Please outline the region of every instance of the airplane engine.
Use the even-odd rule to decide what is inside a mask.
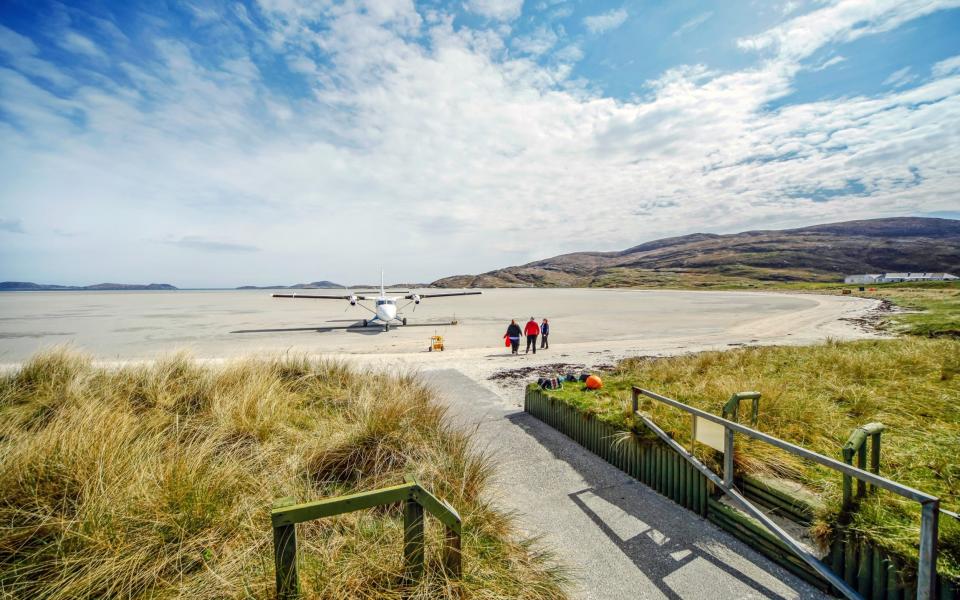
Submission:
[[[420,304],[421,300],[421,298],[418,294],[414,294],[412,297],[413,300],[415,304]]]
[[[356,306],[358,299],[355,295],[351,295],[348,299],[351,306]]]

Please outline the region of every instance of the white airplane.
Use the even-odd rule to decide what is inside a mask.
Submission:
[[[334,300],[347,300],[352,307],[358,305],[374,314],[374,318],[361,320],[363,328],[375,323],[383,324],[384,331],[389,331],[391,323],[395,322],[401,325],[407,325],[407,318],[401,315],[400,311],[411,304],[415,306],[420,304],[423,299],[428,298],[477,295],[481,295],[480,291],[464,292],[438,293],[434,294],[404,293],[406,295],[387,296],[383,280],[383,273],[381,273],[381,283],[379,295],[373,296],[350,293],[346,295],[316,295],[291,293],[293,294],[273,294],[273,298],[317,299]],[[362,304],[363,301],[374,301],[374,309]],[[408,299],[408,303],[398,308],[397,302]]]

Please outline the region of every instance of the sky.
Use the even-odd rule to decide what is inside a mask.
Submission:
[[[286,284],[324,279],[342,282],[375,281],[382,268],[391,282],[427,282],[446,275],[480,272],[573,251],[622,249],[651,239],[697,232],[725,233],[888,216],[960,216],[960,0],[739,0],[735,2],[564,0],[312,0],[61,2],[2,0],[0,4],[0,279],[65,284],[164,282],[184,287]]]

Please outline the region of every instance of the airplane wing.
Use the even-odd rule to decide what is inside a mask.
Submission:
[[[479,291],[474,291],[472,292],[457,292],[447,293],[425,294],[416,294],[422,299],[426,298],[447,297],[457,296],[480,295],[483,293]],[[406,299],[413,299],[415,294],[411,294],[403,297]]]
[[[276,298],[317,299],[340,300],[349,300],[353,297],[349,295],[340,295],[336,296],[332,295],[320,295],[298,294],[273,294],[272,297]],[[366,300],[367,296],[352,296],[357,300]]]

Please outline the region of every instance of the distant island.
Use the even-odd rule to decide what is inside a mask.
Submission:
[[[6,281],[0,283],[0,291],[101,291],[124,290],[152,290],[162,291],[177,290],[178,288],[172,285],[162,283],[136,284],[103,283],[84,286],[71,286],[48,284],[39,284],[31,282],[24,282]]]
[[[343,289],[345,286],[329,281],[323,280],[309,283],[302,283],[291,285],[281,285],[259,286],[248,285],[240,286],[234,289],[243,290],[272,289],[333,289],[331,288]]]

